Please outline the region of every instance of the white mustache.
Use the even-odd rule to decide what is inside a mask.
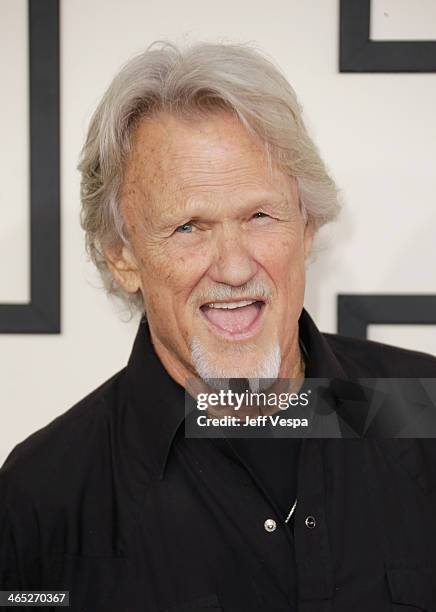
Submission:
[[[235,288],[228,286],[224,288],[219,286],[212,288],[207,294],[205,293],[200,296],[199,303],[201,304],[210,303],[216,301],[223,301],[246,300],[257,298],[261,298],[268,302],[271,296],[271,292],[264,287],[263,285],[251,283],[249,287],[247,284],[246,290],[242,292],[240,287]]]

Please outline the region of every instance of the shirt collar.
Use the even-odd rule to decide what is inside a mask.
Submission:
[[[324,334],[320,331],[307,311],[303,307],[299,320],[299,338],[305,354],[305,360],[306,364],[305,373],[305,378],[341,378],[346,377],[346,373],[334,352],[332,350]]]
[[[185,415],[185,390],[169,375],[155,351],[146,319],[142,317],[137,332],[126,370],[124,393],[127,395],[127,410],[132,419],[126,419],[130,427],[135,429],[134,435],[138,436],[137,447],[146,457],[146,464],[159,478],[163,478],[167,460],[172,443]],[[318,329],[308,312],[303,308],[299,320],[299,333],[300,341],[306,357],[305,378],[341,378],[346,376],[340,363],[323,335]]]
[[[176,433],[184,419],[185,409],[185,390],[169,375],[155,351],[147,321],[143,315],[140,322],[126,370],[125,385],[125,392],[127,396],[127,409],[130,416],[128,420],[129,426],[136,428],[136,436],[139,436],[138,447],[145,456],[146,465],[156,476],[163,477],[169,450]]]

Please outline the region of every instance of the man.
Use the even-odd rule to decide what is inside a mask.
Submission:
[[[352,439],[294,438],[192,438],[183,433],[185,391],[192,380],[212,386],[216,380],[248,378],[264,388],[280,379],[324,378],[345,381],[359,377],[436,377],[436,358],[426,354],[320,332],[303,306],[306,262],[316,230],[338,216],[337,190],[304,126],[295,93],[280,72],[258,52],[244,45],[198,44],[184,50],[165,44],[154,46],[125,65],[109,87],[92,120],[80,164],[82,176],[82,221],[88,248],[109,292],[123,298],[143,315],[128,364],[58,419],[17,446],[0,472],[0,588],[9,589],[69,590],[72,610],[160,611],[222,610],[227,611],[284,610],[349,612],[436,609],[436,452],[433,440],[357,438]]]

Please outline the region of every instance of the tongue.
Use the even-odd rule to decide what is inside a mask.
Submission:
[[[259,312],[259,308],[254,303],[252,304],[232,309],[216,308],[207,307],[204,312],[204,313],[208,320],[218,327],[231,333],[238,333],[246,331],[255,319]]]

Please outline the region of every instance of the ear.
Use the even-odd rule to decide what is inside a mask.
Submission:
[[[116,281],[121,285],[124,290],[130,293],[135,293],[137,290],[142,288],[138,265],[135,257],[130,249],[124,245],[125,246],[108,249],[105,251],[106,261],[109,268]]]
[[[303,227],[303,239],[304,255],[305,259],[306,259],[310,251],[315,233],[315,229],[312,221],[308,217],[307,213],[303,207],[303,204],[301,200],[299,187],[296,179],[293,176],[291,179],[291,188],[295,202],[298,202],[299,213],[301,216]]]
[[[305,258],[307,258],[310,251],[312,245],[315,232],[314,227],[312,221],[309,219],[305,221],[303,240]]]

